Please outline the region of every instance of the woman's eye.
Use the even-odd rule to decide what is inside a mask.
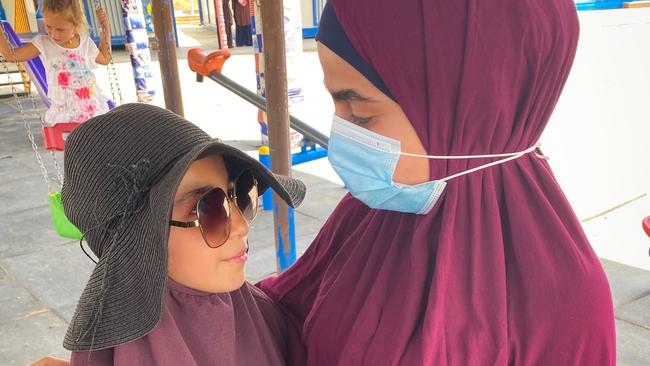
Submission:
[[[356,116],[352,114],[350,117],[351,120],[350,121],[358,125],[364,125],[368,124],[371,121],[372,117],[362,117]]]

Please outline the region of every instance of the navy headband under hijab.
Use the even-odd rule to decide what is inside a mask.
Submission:
[[[392,99],[394,99],[392,95],[378,74],[372,66],[362,58],[352,45],[339,22],[333,7],[328,1],[323,10],[319,24],[319,28],[315,39],[327,47],[352,66],[358,71],[376,87],[386,95]]]

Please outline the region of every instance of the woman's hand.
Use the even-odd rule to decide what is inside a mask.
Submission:
[[[41,359],[31,364],[30,366],[69,366],[69,361],[64,360],[48,356]]]

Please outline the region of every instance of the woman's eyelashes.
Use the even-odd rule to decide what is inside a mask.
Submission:
[[[350,117],[350,122],[351,122],[358,125],[367,125],[372,119],[372,117],[365,117],[357,116],[353,114],[351,114]]]

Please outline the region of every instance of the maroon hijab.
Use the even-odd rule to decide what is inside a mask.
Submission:
[[[601,266],[545,160],[532,153],[510,162],[451,180],[436,207],[425,216],[370,209],[350,195],[344,197],[309,249],[290,270],[259,285],[282,307],[295,328],[290,347],[292,365],[615,365],[614,319],[609,286]],[[482,1],[478,0],[329,0],[342,27],[356,51],[375,70],[395,101],[402,107],[430,155],[493,154],[526,150],[537,142],[555,106],[572,65],[580,29],[573,0]],[[438,179],[496,159],[431,161],[431,179]]]

